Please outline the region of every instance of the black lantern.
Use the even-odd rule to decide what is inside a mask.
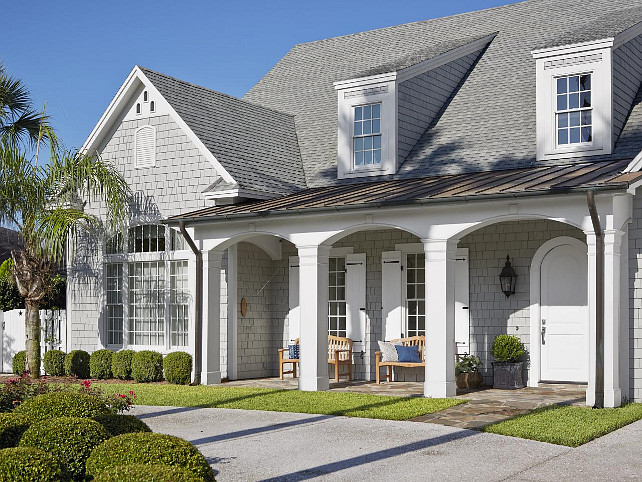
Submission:
[[[505,264],[499,276],[502,292],[506,295],[507,299],[510,295],[515,293],[515,288],[517,275],[509,260],[509,256],[507,255]]]

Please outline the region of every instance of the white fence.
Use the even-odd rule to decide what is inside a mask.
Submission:
[[[12,373],[12,361],[13,357],[17,352],[25,349],[25,317],[24,310],[13,310],[6,312],[0,311],[0,333],[2,337],[2,344],[0,348],[0,359],[1,361],[0,372],[5,373]],[[67,352],[66,327],[66,312],[63,310],[57,311],[41,310],[40,314],[42,331],[41,336],[42,355],[51,349],[60,349]]]

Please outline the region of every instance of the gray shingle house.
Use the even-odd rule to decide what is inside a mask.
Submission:
[[[140,67],[133,69],[83,146],[116,163],[136,194],[129,227],[123,233],[106,233],[78,245],[68,268],[68,338],[76,348],[186,350],[197,356],[195,375],[202,383],[277,375],[277,350],[301,338],[300,389],[321,390],[328,388],[327,334],[354,339],[353,372],[355,379],[374,380],[377,341],[426,335],[425,368],[397,369],[396,379],[423,381],[426,397],[455,394],[454,358],[458,352],[480,355],[486,382],[492,378],[490,347],[497,334],[518,335],[528,348],[527,383],[535,387],[542,381],[587,382],[587,404],[595,403],[597,327],[603,324],[604,396],[606,406],[619,406],[624,399],[642,400],[642,197],[637,191],[642,179],[642,1],[612,1],[534,0],[512,5],[296,45],[241,100]],[[508,255],[516,273],[516,285],[503,290],[498,277]],[[583,12],[570,22],[568,12]]]

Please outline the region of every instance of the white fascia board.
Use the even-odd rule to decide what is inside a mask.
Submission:
[[[265,200],[270,199],[277,197],[276,195],[271,195],[258,191],[239,188],[234,189],[230,189],[222,191],[212,192],[203,193],[203,197],[210,200],[223,199],[238,197],[257,199]]]
[[[642,22],[639,22],[631,27],[615,36],[613,46],[614,50],[633,39],[641,35],[642,35]]]
[[[134,67],[121,87],[118,91],[83,145],[80,151],[88,153],[97,149],[104,136],[109,130],[113,122],[126,106],[126,103],[129,99],[132,89],[136,88],[138,82],[144,85],[148,90],[164,100],[169,107],[170,114],[175,121],[224,180],[230,183],[237,183],[209,150],[183,120],[171,105],[160,93],[153,84],[144,74],[138,66]]]
[[[637,172],[641,170],[642,168],[642,152],[641,150],[627,166],[623,171],[623,173]]]
[[[358,78],[334,82],[333,84],[336,90],[342,90],[354,87],[359,87],[372,84],[377,84],[389,81],[394,81],[397,77],[397,72],[388,72],[390,73],[379,74]]]
[[[606,39],[594,40],[580,43],[558,46],[535,50],[531,51],[533,58],[537,59],[564,55],[587,51],[613,47],[614,43],[614,38],[604,38]]]

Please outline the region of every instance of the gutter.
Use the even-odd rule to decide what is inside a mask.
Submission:
[[[193,240],[186,230],[184,221],[179,221],[179,228],[182,235],[196,257],[196,283],[195,306],[195,339],[194,362],[194,378],[193,385],[201,385],[202,361],[202,311],[203,289],[203,262],[202,253],[195,244]]]
[[[595,403],[593,408],[604,408],[604,239],[595,203],[594,195],[594,191],[590,190],[587,193],[587,202],[596,238],[596,359],[595,382]]]

